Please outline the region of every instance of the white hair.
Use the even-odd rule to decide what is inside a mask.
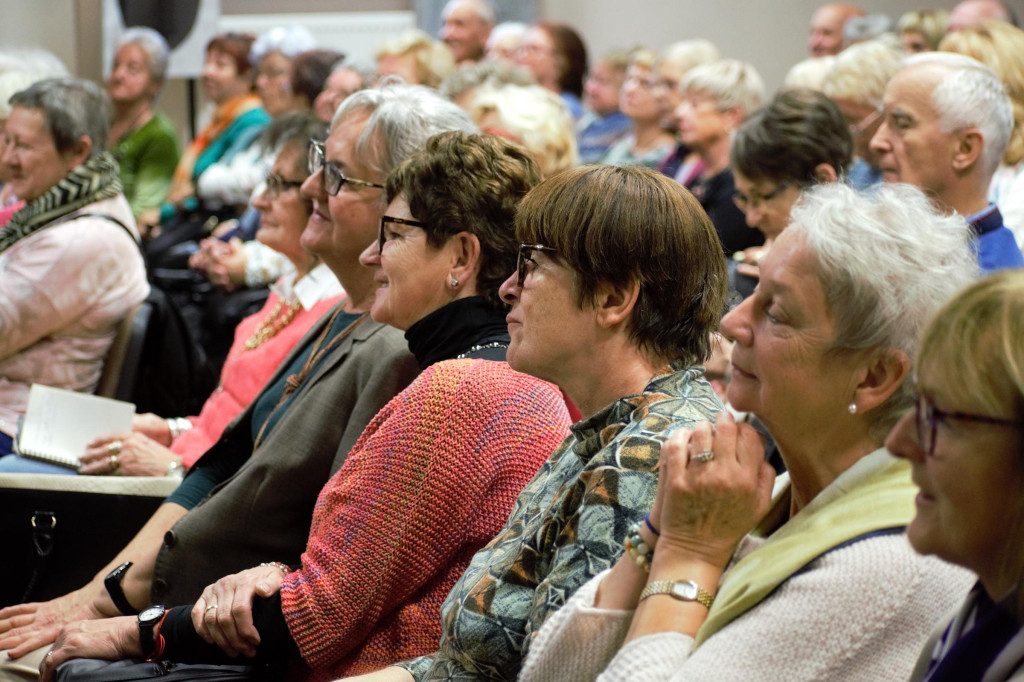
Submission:
[[[275,27],[263,33],[254,41],[250,50],[250,62],[255,65],[267,54],[275,51],[291,58],[303,52],[316,49],[318,44],[308,29],[298,24],[294,24],[286,27]]]
[[[822,90],[829,98],[847,100],[857,105],[874,108],[881,107],[887,83],[900,67],[902,55],[882,42],[875,40],[869,40],[849,47],[836,56],[824,78]]]
[[[486,50],[489,52],[499,43],[506,40],[516,40],[517,44],[521,43],[529,27],[527,24],[519,22],[504,22],[495,26],[492,30],[486,42]]]
[[[842,183],[829,183],[807,189],[793,208],[787,234],[800,238],[810,253],[835,326],[834,352],[843,352],[876,349],[899,349],[913,361],[924,326],[938,308],[979,273],[968,224],[959,214],[941,215],[921,189],[905,184],[885,184],[868,194],[862,194]],[[909,388],[905,385],[879,409],[875,433],[883,435],[909,404]]]
[[[720,110],[724,110],[739,107],[745,117],[760,108],[766,97],[766,89],[762,78],[753,66],[748,63],[734,59],[725,59],[692,68],[684,77],[679,86],[681,92],[702,94],[711,98]]]
[[[160,33],[150,27],[129,27],[116,39],[114,47],[115,52],[125,45],[134,44],[141,48],[146,55],[151,79],[156,82],[161,82],[165,79],[169,60],[170,50],[166,40]]]
[[[970,127],[975,127],[981,132],[984,142],[980,162],[985,173],[990,176],[997,168],[1009,141],[1014,124],[1012,104],[1005,88],[995,73],[987,66],[969,56],[943,52],[931,52],[914,55],[904,59],[900,71],[914,67],[937,66],[947,71],[932,91],[931,101],[939,120],[940,129],[949,134]]]
[[[500,87],[483,87],[477,91],[472,108],[473,119],[479,124],[484,116],[493,113],[500,119],[501,132],[510,134],[516,142],[524,146],[538,163],[542,176],[546,178],[559,171],[573,167],[578,161],[578,152],[574,123],[571,115],[563,100],[556,94],[538,85],[505,85]]]
[[[53,54],[45,50],[37,48],[24,48],[20,49],[0,50],[0,119],[7,119],[12,111],[9,101],[12,95],[27,88],[36,82],[50,78],[63,77],[69,75],[65,65]]]
[[[357,91],[344,100],[337,110],[331,122],[331,131],[352,117],[367,116],[366,124],[356,144],[356,155],[364,165],[385,177],[403,161],[421,148],[429,137],[447,131],[479,132],[465,111],[433,90],[424,86],[395,83]]]
[[[675,42],[663,49],[659,61],[671,63],[679,67],[684,73],[698,66],[711,63],[720,60],[721,56],[717,47],[707,39],[693,39]]]
[[[451,9],[456,5],[461,4],[467,5],[471,10],[475,16],[485,23],[492,26],[495,24],[497,18],[495,10],[493,6],[485,0],[449,0],[443,9],[441,14],[442,18],[446,17]]]
[[[792,66],[787,72],[783,82],[783,87],[787,89],[800,88],[806,88],[822,92],[824,78],[836,59],[830,55],[825,57],[808,58],[801,61]]]

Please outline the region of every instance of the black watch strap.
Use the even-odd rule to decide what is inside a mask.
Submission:
[[[140,646],[147,660],[153,658],[156,653],[157,647],[154,634],[155,627],[163,618],[166,611],[165,607],[161,605],[156,605],[148,608],[141,612],[138,617],[139,636]]]
[[[133,562],[129,561],[122,564],[110,572],[104,579],[104,585],[107,592],[115,606],[123,615],[136,615],[140,612],[131,605],[124,593],[122,585],[122,581],[129,568],[133,565]]]

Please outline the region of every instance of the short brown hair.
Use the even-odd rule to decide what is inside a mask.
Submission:
[[[515,270],[518,251],[513,222],[517,206],[525,194],[540,182],[540,170],[530,154],[520,146],[491,134],[471,134],[457,131],[438,134],[428,139],[422,150],[409,157],[388,177],[386,195],[389,202],[399,195],[406,199],[413,217],[426,223],[427,244],[438,249],[453,235],[466,230],[478,238],[481,249],[481,264],[476,284],[478,293],[496,306],[503,306],[498,290],[503,281]]]
[[[556,250],[555,258],[575,272],[575,304],[581,308],[592,301],[599,284],[623,286],[637,280],[641,289],[629,325],[630,338],[641,349],[662,361],[681,359],[694,364],[711,356],[709,333],[716,330],[725,305],[727,276],[722,246],[709,218],[693,195],[677,183],[655,171],[637,167],[583,166],[554,175],[529,193],[521,203],[516,218],[516,235],[522,242],[543,244]]]
[[[250,60],[250,51],[255,38],[253,34],[228,32],[215,35],[206,46],[206,54],[215,51],[220,52],[228,56],[234,61],[237,73],[241,75],[250,71],[253,66]]]
[[[586,48],[580,35],[571,27],[565,24],[549,21],[540,21],[533,25],[541,29],[552,39],[554,51],[561,62],[561,69],[559,77],[559,86],[562,91],[571,93],[577,97],[582,97],[584,79],[588,69],[588,62]]]

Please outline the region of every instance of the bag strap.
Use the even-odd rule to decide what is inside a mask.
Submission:
[[[57,521],[55,513],[51,511],[35,511],[30,519],[32,530],[32,537],[35,559],[33,570],[21,599],[21,603],[29,602],[41,576],[48,565],[54,546],[54,531]]]

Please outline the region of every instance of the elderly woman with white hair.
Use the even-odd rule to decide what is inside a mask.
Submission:
[[[113,117],[109,133],[112,152],[119,165],[124,194],[135,216],[158,207],[166,197],[180,153],[176,132],[168,118],[153,107],[164,83],[169,59],[169,47],[161,34],[148,27],[132,27],[121,34],[116,41],[113,63],[106,81],[106,91],[113,105]]]
[[[776,441],[788,473],[775,482],[757,433],[728,414],[673,435],[662,449],[658,495],[648,516],[627,532],[627,555],[608,571],[597,576],[546,622],[533,642],[521,680],[591,679],[604,669],[603,680],[906,680],[929,633],[960,600],[973,580],[968,571],[915,553],[905,539],[916,493],[907,461],[893,459],[883,446],[884,437],[914,400],[910,371],[923,325],[976,272],[968,227],[960,217],[939,214],[920,190],[904,185],[883,187],[868,197],[837,182],[808,190],[762,263],[759,289],[723,319],[720,330],[734,342],[729,404],[758,416]]]
[[[901,54],[881,41],[874,40],[852,45],[834,58],[833,66],[826,73],[821,90],[836,104],[849,126],[854,139],[854,152],[856,158],[847,175],[848,182],[856,189],[862,190],[882,182],[882,170],[878,167],[879,155],[870,148],[870,142],[882,121],[882,102],[887,83],[900,67]]]
[[[691,151],[675,177],[696,196],[711,219],[719,235],[726,256],[763,242],[760,234],[747,228],[743,214],[732,201],[735,188],[730,163],[730,154],[733,133],[746,117],[760,107],[766,95],[764,83],[754,67],[740,60],[727,59],[694,68],[685,75],[679,86],[683,97],[675,110],[679,141]]]
[[[496,88],[482,88],[477,93],[472,106],[471,115],[481,130],[502,136],[520,144],[528,150],[540,166],[542,177],[547,177],[576,165],[578,152],[574,125],[569,110],[561,98],[543,87],[534,85],[528,86],[507,85]]]
[[[36,383],[85,392],[94,391],[118,324],[148,293],[145,269],[137,244],[134,219],[122,193],[115,160],[106,150],[110,105],[101,88],[91,82],[74,79],[46,79],[11,97],[12,110],[5,126],[6,146],[1,160],[11,191],[25,203],[0,233],[0,383],[0,453],[10,453],[20,414],[24,414],[31,384]]]

